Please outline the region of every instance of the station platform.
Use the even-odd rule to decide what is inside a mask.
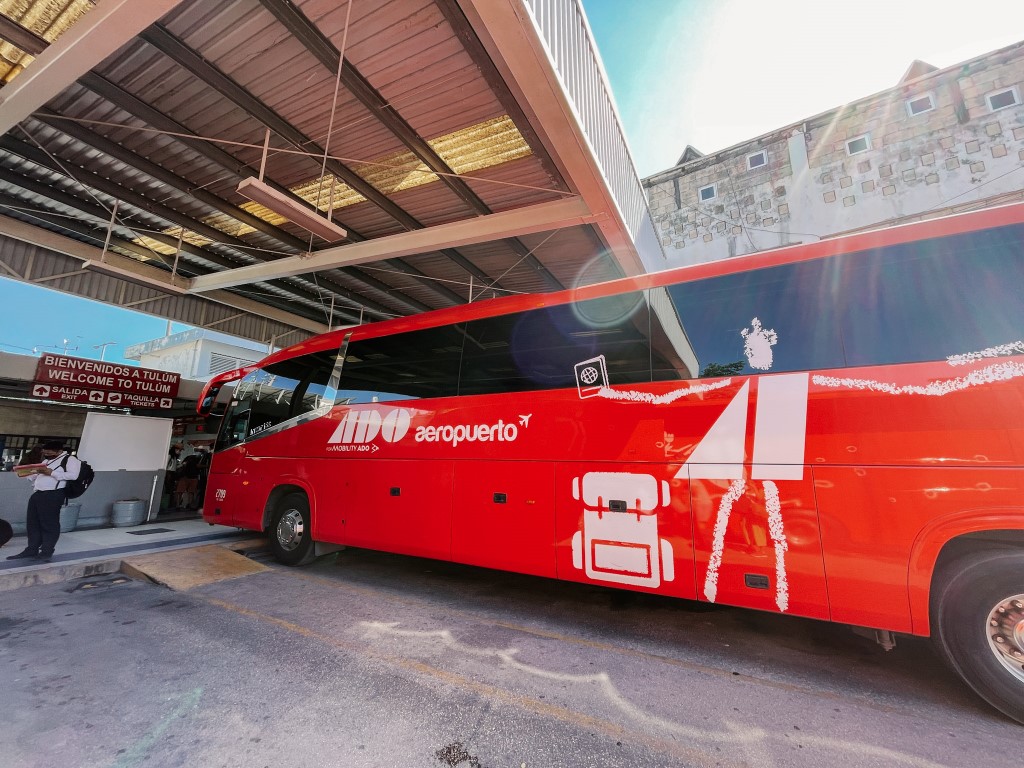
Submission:
[[[113,573],[126,570],[125,565],[151,554],[223,544],[233,549],[261,549],[265,540],[254,532],[219,526],[211,526],[200,518],[158,520],[131,527],[111,527],[72,531],[61,534],[53,558],[47,563],[31,559],[7,560],[8,556],[21,552],[26,547],[26,536],[16,536],[0,549],[0,592],[27,586],[67,581],[88,576]]]

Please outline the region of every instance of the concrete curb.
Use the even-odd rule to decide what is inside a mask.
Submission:
[[[26,587],[64,582],[86,577],[115,573],[120,570],[122,561],[120,557],[56,564],[42,564],[0,574],[0,592],[11,591]]]
[[[139,579],[139,572],[125,568],[125,561],[138,556],[206,546],[213,544],[244,551],[262,548],[261,540],[254,539],[251,531],[244,534],[229,534],[212,539],[206,537],[130,552],[102,555],[65,562],[32,565],[0,572],[0,592],[11,591],[27,587],[65,582],[88,577],[121,572]],[[144,573],[141,578],[148,578]]]

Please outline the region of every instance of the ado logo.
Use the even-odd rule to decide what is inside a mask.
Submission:
[[[407,409],[396,408],[386,411],[383,416],[379,409],[350,410],[341,421],[328,441],[329,444],[342,446],[355,445],[369,445],[379,436],[388,443],[398,442],[406,435],[410,427],[411,415]]]

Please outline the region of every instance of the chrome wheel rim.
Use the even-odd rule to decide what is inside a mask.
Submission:
[[[301,543],[304,537],[305,525],[302,513],[294,508],[283,512],[276,529],[276,539],[282,549],[289,552],[295,550]]]
[[[1024,684],[1024,594],[1019,594],[999,602],[989,613],[986,628],[990,648],[1001,664],[1020,682]]]

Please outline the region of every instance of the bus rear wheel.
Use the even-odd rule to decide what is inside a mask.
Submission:
[[[281,499],[277,504],[271,519],[269,531],[270,548],[275,558],[283,564],[291,566],[305,565],[315,558],[314,544],[311,534],[309,503],[305,495],[301,493],[291,493]]]
[[[950,575],[937,587],[934,636],[941,653],[956,672],[987,702],[1016,721],[1024,723],[1024,553],[1013,550],[999,550],[976,555],[956,562],[946,572]]]

